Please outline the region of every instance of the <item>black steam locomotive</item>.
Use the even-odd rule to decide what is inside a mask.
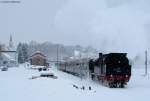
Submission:
[[[113,53],[105,54],[99,53],[99,58],[95,59],[88,59],[72,60],[60,63],[59,69],[65,72],[72,73],[70,74],[76,75],[82,77],[88,77],[92,79],[92,80],[96,80],[101,81],[101,83],[110,87],[111,88],[116,88],[118,87],[123,88],[127,83],[130,79],[131,75],[131,65],[129,63],[129,59],[128,61],[127,54],[125,53]]]

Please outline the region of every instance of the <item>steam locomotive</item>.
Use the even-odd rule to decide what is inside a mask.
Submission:
[[[90,78],[95,81],[100,81],[102,84],[107,86],[111,88],[124,88],[127,83],[130,79],[131,75],[131,66],[127,57],[127,53],[113,53],[105,54],[99,53],[99,57],[95,59],[86,59],[70,60],[65,62],[61,62],[59,65],[59,69],[62,71],[78,76],[82,77],[83,78]]]

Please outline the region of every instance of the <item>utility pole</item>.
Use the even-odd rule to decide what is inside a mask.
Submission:
[[[147,68],[148,62],[147,55],[147,51],[145,51],[145,77],[147,74]]]
[[[57,43],[57,70],[58,68],[58,56],[59,54],[58,49],[59,45]]]

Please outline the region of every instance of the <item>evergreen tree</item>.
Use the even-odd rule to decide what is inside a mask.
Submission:
[[[18,61],[19,63],[23,63],[27,62],[29,57],[28,52],[28,44],[24,43],[19,43],[17,48],[18,56]]]
[[[2,51],[2,45],[0,43],[0,51]]]
[[[27,62],[29,57],[28,52],[28,44],[25,43],[22,45],[22,49],[24,62]]]
[[[19,43],[17,47],[18,59],[18,63],[23,63],[23,56],[22,47],[22,43]]]

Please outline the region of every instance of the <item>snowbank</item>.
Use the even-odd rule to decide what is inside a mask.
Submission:
[[[102,100],[107,101],[113,100],[120,101],[148,101],[150,100],[149,96],[150,90],[150,80],[149,76],[143,76],[144,72],[143,69],[133,69],[132,77],[131,80],[126,88],[122,89],[121,88],[111,89],[101,85],[99,83],[93,82],[89,80],[84,80],[80,78],[62,72],[55,69],[51,68],[49,72],[55,74],[58,78],[59,79],[45,78],[39,78],[31,80],[30,78],[33,76],[36,76],[41,74],[41,72],[36,71],[38,70],[26,69],[23,65],[19,67],[21,68],[11,68],[6,72],[1,72],[0,70],[0,100],[3,101],[84,101],[98,101]],[[83,87],[81,86],[85,86],[85,90],[81,90],[80,87]],[[79,87],[78,89],[74,87],[73,86],[73,85],[77,85]],[[93,90],[88,90],[89,85],[90,87],[91,85],[92,89]]]

